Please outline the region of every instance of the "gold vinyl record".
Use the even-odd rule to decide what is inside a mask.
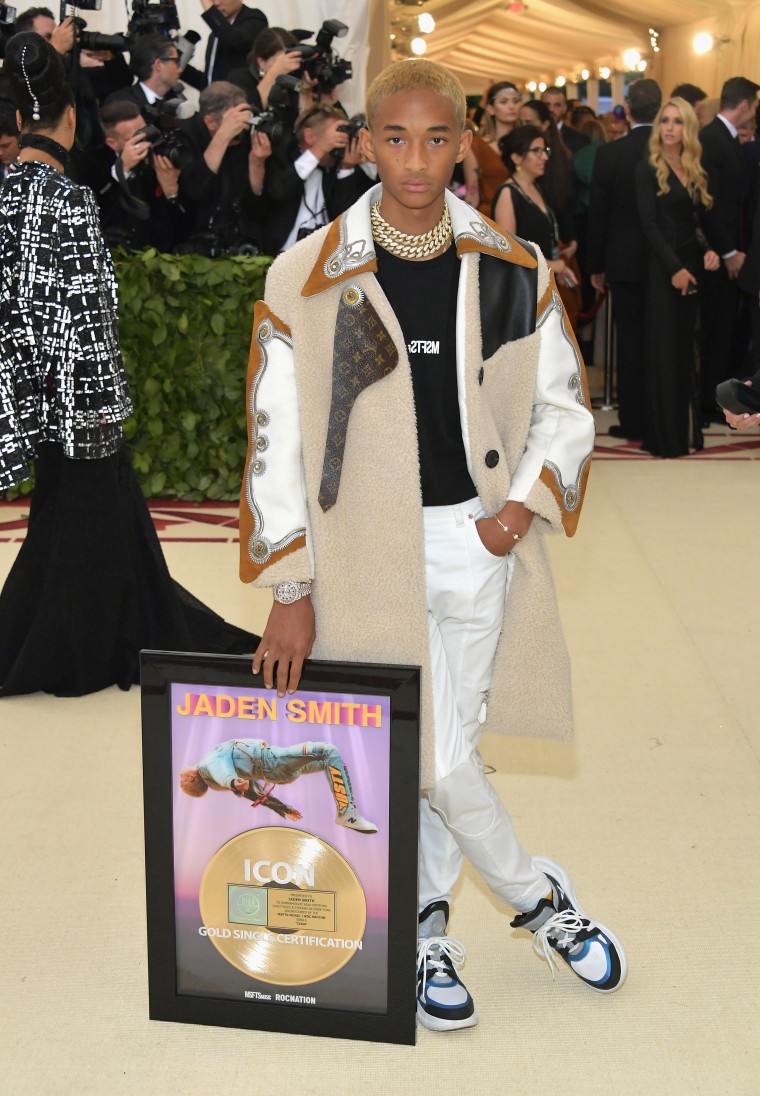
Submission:
[[[204,932],[225,959],[241,971],[264,982],[287,986],[308,984],[322,980],[342,968],[361,947],[366,921],[366,900],[360,881],[345,858],[325,841],[303,831],[277,826],[246,831],[224,844],[209,861],[200,883],[199,902]]]

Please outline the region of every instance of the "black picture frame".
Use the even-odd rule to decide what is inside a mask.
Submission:
[[[387,763],[371,773],[372,795],[376,795],[377,772],[384,770],[387,781],[387,891],[387,952],[378,952],[385,971],[385,1004],[338,1007],[333,999],[325,1007],[252,998],[234,999],[226,992],[188,990],[178,963],[178,942],[190,937],[179,916],[180,902],[175,884],[175,842],[175,809],[186,810],[185,797],[177,788],[175,752],[180,755],[183,730],[175,713],[196,703],[206,688],[244,691],[276,697],[274,690],[264,690],[261,677],[253,677],[248,657],[144,651],[141,655],[143,767],[149,998],[149,1018],[156,1020],[275,1031],[412,1045],[415,1041],[419,771],[420,667],[307,660],[295,698],[308,695],[383,698],[383,712],[388,714]],[[243,808],[252,805],[221,792],[240,813],[242,833],[253,833]],[[362,850],[377,836],[349,832],[359,863]],[[198,686],[201,693],[187,692],[181,706],[172,706],[181,686]],[[303,738],[325,737],[330,728],[306,726]],[[254,724],[241,729],[267,739],[267,728]],[[268,822],[255,827],[256,839],[267,841]],[[233,739],[242,721],[236,718],[225,723]],[[290,793],[300,782],[274,788],[278,795]],[[219,803],[218,790],[203,798]],[[272,813],[272,824],[281,825],[282,819]],[[297,826],[308,831],[307,817]],[[207,938],[203,945],[220,947]],[[222,958],[224,969],[233,961]]]

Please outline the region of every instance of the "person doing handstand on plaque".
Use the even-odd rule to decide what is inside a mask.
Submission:
[[[303,816],[297,809],[284,803],[271,794],[276,785],[291,783],[303,775],[320,771],[325,772],[337,809],[336,824],[367,834],[377,832],[377,827],[358,812],[354,799],[349,774],[337,747],[325,742],[305,742],[286,747],[272,747],[265,740],[247,739],[234,739],[220,743],[204,755],[195,766],[185,768],[180,771],[180,789],[190,796],[201,797],[211,788],[218,791],[228,790],[251,801],[253,807],[265,806],[291,821],[298,821]]]

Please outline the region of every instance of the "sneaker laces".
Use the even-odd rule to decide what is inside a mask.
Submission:
[[[553,980],[556,980],[556,971],[559,967],[559,962],[556,956],[556,949],[563,949],[569,952],[576,946],[581,944],[588,936],[589,922],[572,909],[567,909],[555,913],[534,932],[533,947],[537,954],[544,957],[549,964]]]
[[[434,936],[418,939],[417,960],[417,970],[422,976],[423,985],[429,977],[434,977],[439,974],[451,973],[462,966],[465,960],[465,950],[463,945],[457,940],[447,936]]]

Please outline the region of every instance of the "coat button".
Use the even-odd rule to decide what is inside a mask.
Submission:
[[[482,386],[484,377],[484,369],[485,368],[481,367],[478,374],[478,384]]]
[[[488,468],[494,468],[499,463],[500,457],[498,451],[492,450],[488,451],[485,457],[485,462]]]

